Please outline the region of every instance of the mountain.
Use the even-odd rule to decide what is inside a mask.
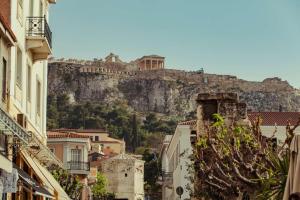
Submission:
[[[155,112],[170,115],[178,115],[183,116],[195,111],[196,106],[195,99],[197,94],[203,92],[235,92],[239,94],[241,101],[248,103],[248,108],[254,111],[300,111],[300,91],[292,87],[287,81],[283,81],[279,78],[268,78],[260,82],[248,81],[240,79],[234,76],[226,75],[208,74],[201,70],[192,72],[170,69],[164,69],[140,71],[114,67],[115,68],[109,68],[115,65],[111,65],[100,64],[96,61],[92,62],[56,60],[49,61],[48,72],[48,90],[49,94],[59,94],[64,93],[68,94],[72,102],[82,102],[86,101],[97,102],[101,102],[109,104],[115,101],[120,100],[127,102],[130,107],[139,112]]]

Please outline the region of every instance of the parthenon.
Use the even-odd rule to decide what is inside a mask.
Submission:
[[[165,57],[163,57],[156,55],[150,55],[148,56],[144,56],[138,60],[138,66],[140,71],[149,70],[164,69],[164,65]]]

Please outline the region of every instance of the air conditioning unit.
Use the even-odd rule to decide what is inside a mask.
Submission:
[[[17,115],[17,123],[25,129],[27,129],[27,117],[22,113],[18,114]]]

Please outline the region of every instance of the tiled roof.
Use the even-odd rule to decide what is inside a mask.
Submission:
[[[68,133],[54,132],[47,132],[48,139],[49,138],[89,138],[89,136],[85,136],[72,133]]]
[[[59,129],[54,129],[50,131],[61,132],[70,132],[85,133],[107,133],[107,131],[103,129],[68,129],[63,128]]]
[[[98,141],[93,141],[93,143],[102,143],[100,144],[107,143],[117,143],[121,144],[124,142],[120,140],[115,139],[117,140],[102,140],[102,139]]]
[[[292,123],[290,124],[295,126],[300,117],[300,112],[248,112],[248,117],[251,122],[255,121],[257,118],[258,117],[260,116],[262,120],[262,126],[274,126],[275,124],[278,126],[284,126],[288,125],[288,122]]]
[[[1,13],[0,14],[0,21],[3,25],[7,31],[8,31],[14,42],[17,42],[16,36],[15,35],[11,28],[11,27],[7,21],[5,19]]]
[[[188,121],[181,122],[177,125],[196,125],[197,124],[197,120],[192,120]]]

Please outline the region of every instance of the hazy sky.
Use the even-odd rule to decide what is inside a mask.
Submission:
[[[57,0],[57,4],[51,7],[50,22],[53,33],[54,47],[54,57],[91,59],[96,58],[103,58],[111,52],[119,55],[122,60],[129,61],[148,54],[158,54],[166,57],[166,67],[189,70],[196,70],[203,67],[206,72],[212,73],[236,75],[243,79],[260,81],[267,77],[277,76],[289,81],[293,86],[300,88],[300,0]]]

